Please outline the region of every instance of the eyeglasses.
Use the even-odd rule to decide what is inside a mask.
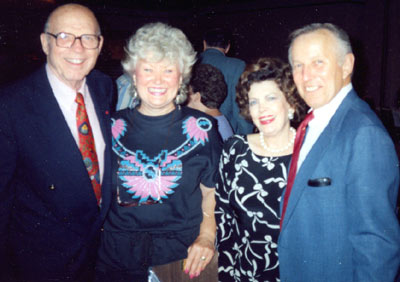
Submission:
[[[76,38],[80,40],[82,45],[85,49],[95,49],[99,47],[101,37],[99,35],[89,34],[84,34],[80,36],[79,37],[69,33],[62,32],[55,34],[53,34],[49,32],[45,32],[46,34],[51,36],[55,38],[56,40],[56,44],[58,47],[65,48],[71,48],[75,42]]]

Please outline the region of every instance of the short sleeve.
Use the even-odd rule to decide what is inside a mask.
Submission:
[[[203,154],[207,154],[208,163],[201,176],[201,183],[207,187],[214,188],[216,184],[217,180],[218,172],[218,166],[221,153],[222,149],[222,141],[217,129],[217,125],[216,120],[211,120],[212,128],[210,129],[208,138],[209,138],[208,142],[206,143],[206,147]]]

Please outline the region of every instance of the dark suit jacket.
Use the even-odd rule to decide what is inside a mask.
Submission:
[[[239,134],[248,134],[253,132],[253,125],[240,116],[239,108],[236,102],[236,86],[245,67],[245,62],[239,59],[228,57],[218,50],[210,48],[200,54],[200,59],[201,63],[212,65],[217,68],[223,73],[228,89],[227,96],[220,108],[220,110],[225,116],[231,124],[234,133]]]
[[[393,282],[400,262],[400,229],[395,212],[399,181],[399,168],[398,161],[392,141],[382,124],[366,103],[352,90],[345,98],[328,124],[306,157],[296,176],[289,200],[278,243],[278,248],[281,280],[291,282],[336,281],[357,282],[362,281]]]
[[[45,279],[83,281],[87,282],[96,256],[98,239],[102,223],[110,203],[111,194],[110,183],[110,105],[113,93],[113,84],[109,77],[97,71],[92,71],[87,77],[87,84],[93,100],[106,146],[104,158],[105,166],[102,187],[102,204],[99,210],[90,180],[79,150],[50,87],[44,66],[27,78],[0,91],[0,146],[1,150],[0,165],[0,279],[13,270],[19,278],[29,281],[49,281]]]

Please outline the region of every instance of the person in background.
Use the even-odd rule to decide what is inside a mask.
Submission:
[[[186,89],[192,67],[195,62],[195,50],[181,30],[162,23],[151,23],[143,26],[130,38],[125,49],[126,57],[122,64],[125,72],[131,75],[135,93],[140,102],[135,108],[118,111],[112,117],[113,166],[112,171],[112,203],[104,227],[97,265],[97,281],[147,281],[149,266],[162,281],[182,281],[201,276],[214,255],[214,245],[216,229],[214,214],[215,202],[214,189],[217,176],[217,167],[221,149],[221,143],[215,120],[199,111],[179,106],[186,98]]]
[[[240,116],[238,106],[236,102],[236,86],[241,75],[245,67],[245,62],[239,59],[226,56],[230,50],[231,44],[231,34],[225,30],[218,28],[207,30],[203,37],[203,46],[204,50],[199,57],[199,61],[204,64],[210,64],[220,70],[223,74],[228,88],[227,97],[222,104],[220,108],[221,113],[228,119],[235,134],[248,134],[253,132],[253,125]]]
[[[297,130],[291,127],[291,122],[301,120],[304,115],[306,107],[295,88],[289,65],[276,58],[260,58],[254,63],[247,66],[239,81],[237,99],[242,114],[246,119],[251,120],[259,132],[243,136],[237,134],[224,143],[219,169],[219,178],[216,188],[216,199],[217,243],[219,255],[219,281],[279,281],[279,267],[277,247],[279,231],[279,207],[282,193],[286,185],[287,174]]]
[[[281,230],[278,247],[281,281],[366,281],[393,282],[400,265],[400,230],[395,211],[399,184],[399,164],[393,143],[385,128],[368,104],[361,100],[353,88],[351,81],[354,63],[354,56],[348,35],[345,31],[330,23],[314,23],[296,30],[290,35],[289,60],[292,68],[294,80],[300,95],[312,110],[305,120],[309,120],[305,138],[298,155],[298,162],[291,162],[287,187],[282,201]],[[305,133],[306,123],[299,126]]]
[[[40,39],[48,63],[30,76],[0,91],[0,145],[1,149],[0,172],[0,281],[75,281],[88,282],[94,280],[94,269],[101,228],[110,203],[111,153],[110,115],[113,92],[113,85],[111,78],[93,69],[103,44],[100,28],[94,14],[86,7],[74,3],[57,7],[49,16]]]
[[[227,95],[227,87],[222,73],[216,68],[208,64],[198,64],[193,68],[192,75],[189,85],[189,94],[187,106],[202,111],[216,119],[218,123],[218,130],[221,136],[224,141],[234,134],[228,121],[224,115],[218,110]]]
[[[138,103],[139,102],[137,98],[132,95],[134,91],[132,88],[132,82],[130,77],[129,74],[124,73],[124,74],[119,77],[116,81],[117,89],[118,93],[118,97],[116,106],[116,110],[121,110],[127,108],[134,108]]]

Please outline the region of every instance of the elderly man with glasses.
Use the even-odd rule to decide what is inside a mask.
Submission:
[[[68,4],[59,7],[50,14],[40,38],[43,50],[47,59],[47,64],[28,77],[0,91],[0,145],[2,149],[0,161],[0,281],[92,281],[99,237],[103,220],[110,203],[110,149],[109,114],[114,85],[109,77],[93,69],[101,49],[103,41],[98,23],[93,13],[86,7],[75,4]]]

